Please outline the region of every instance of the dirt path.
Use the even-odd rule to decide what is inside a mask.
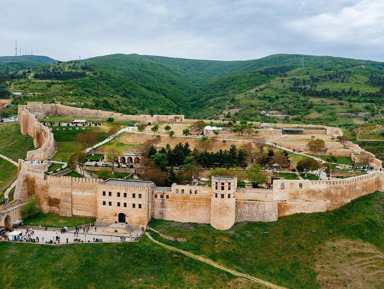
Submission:
[[[235,276],[249,280],[261,285],[265,286],[269,288],[280,289],[286,289],[286,287],[282,287],[266,281],[257,278],[247,274],[241,273],[237,271],[230,269],[203,257],[196,255],[169,245],[167,245],[156,240],[147,232],[146,231],[146,236],[153,242],[167,249],[172,251],[176,251],[196,260],[200,261],[219,269],[227,272]]]

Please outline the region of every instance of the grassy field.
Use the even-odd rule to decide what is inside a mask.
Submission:
[[[275,173],[274,172],[273,177],[277,177],[282,178],[286,180],[299,180],[298,175],[297,177],[296,173]]]
[[[310,180],[319,180],[319,177],[318,176],[313,174],[309,174],[305,175],[305,173],[302,173],[300,174],[303,179]]]
[[[38,214],[33,216],[26,219],[24,222],[25,225],[42,226],[55,227],[59,228],[60,227],[74,227],[86,224],[88,224],[95,221],[95,219],[94,218],[72,217],[64,217],[53,214],[44,214],[40,213]]]
[[[266,223],[248,222],[235,224],[230,230],[224,231],[215,230],[211,226],[186,223],[179,223],[156,220],[150,225],[157,230],[168,235],[187,238],[187,243],[172,243],[163,239],[161,241],[194,253],[203,255],[229,267],[290,288],[318,288],[316,265],[317,259],[327,242],[340,239],[351,240],[360,240],[373,245],[380,251],[384,252],[384,193],[376,192],[376,193],[362,197],[334,211],[325,213],[299,214],[281,218],[276,222]],[[349,258],[344,257],[343,262],[348,262]],[[335,276],[341,272],[332,272]],[[326,262],[333,263],[332,258]]]
[[[65,176],[74,177],[83,178],[83,176],[82,175],[77,173],[78,172],[72,171],[71,172],[65,175]]]
[[[9,186],[16,180],[17,174],[17,167],[9,162],[1,158],[0,159],[0,204],[4,197],[4,193]]]
[[[77,119],[84,119],[88,121],[89,122],[102,122],[104,126],[106,126],[111,127],[110,123],[107,122],[107,118],[90,117],[74,116],[50,116],[52,117],[45,118],[40,120],[40,122],[61,122],[68,123],[73,121]],[[115,121],[120,123],[121,125],[126,126],[132,125],[136,123],[137,123],[137,121],[131,120],[118,120],[116,119]]]
[[[0,288],[61,288],[65,289],[74,288],[78,289],[85,288],[234,288],[263,288],[243,279],[236,278],[231,275],[213,267],[167,250],[150,242],[145,236],[139,243],[95,244],[81,244],[57,247],[38,245],[0,243],[0,249],[2,253],[2,261],[0,265]]]
[[[111,171],[107,171],[109,172],[107,173],[100,171],[96,171],[87,169],[86,171],[89,173],[95,174],[98,178],[108,179],[111,178],[119,178],[121,179],[127,177],[127,179],[133,179],[133,177],[131,173],[123,173],[115,172],[113,175]]]
[[[356,142],[360,147],[372,153],[378,158],[384,161],[384,142],[368,141],[364,141],[366,142]]]
[[[28,150],[34,150],[33,142],[32,138],[28,136],[25,136],[20,133],[20,129],[18,123],[15,122],[13,123],[0,124],[0,135],[2,136],[2,140],[0,143],[0,153],[11,158],[16,161],[20,158],[25,158]]]
[[[0,142],[0,153],[11,158],[16,161],[20,158],[25,158],[28,151],[34,149],[32,138],[25,136],[20,133],[19,125],[16,123],[7,123],[5,124],[0,124],[0,133],[3,138]],[[17,167],[5,160],[0,157],[0,201],[4,200],[3,199],[3,195],[5,191],[12,183],[16,179],[17,175]]]
[[[62,161],[67,161],[68,159],[74,152],[81,151],[83,148],[81,143],[75,142],[75,139],[78,134],[85,133],[92,131],[100,133],[99,142],[103,140],[107,137],[107,133],[99,127],[85,127],[84,130],[82,128],[78,130],[74,127],[70,131],[68,127],[52,127],[55,139],[57,143],[58,148],[58,152],[56,154],[53,158],[53,160]]]
[[[55,163],[51,164],[48,168],[48,172],[52,172],[62,167],[64,165],[59,163],[58,163]]]

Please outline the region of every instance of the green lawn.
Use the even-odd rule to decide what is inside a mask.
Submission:
[[[38,214],[33,216],[26,219],[24,222],[25,225],[43,226],[54,227],[73,227],[91,223],[95,221],[95,218],[75,217],[64,217],[53,214],[44,214],[40,213]]]
[[[1,158],[0,159],[0,204],[4,197],[4,193],[9,186],[16,180],[17,176],[17,167],[9,162]]]
[[[71,172],[65,175],[66,176],[72,177],[76,177],[83,178],[83,176],[82,175],[77,173],[78,172],[72,171]]]
[[[86,158],[91,161],[98,161],[105,156],[100,154],[94,154],[96,155],[91,156],[93,155],[87,155],[87,156]]]
[[[11,158],[16,161],[21,158],[25,158],[27,154],[27,151],[34,149],[32,137],[21,135],[19,124],[15,122],[13,123],[0,124],[0,135],[2,136],[2,140],[0,142],[0,153]]]
[[[54,247],[43,245],[0,243],[0,250],[2,254],[2,260],[0,264],[0,288],[29,288],[33,289],[48,288],[76,289],[101,288],[216,288],[264,288],[244,279],[236,278],[230,274],[195,260],[186,257],[178,253],[172,252],[152,243],[146,236],[139,243],[91,244],[80,244]]]
[[[300,174],[303,179],[310,180],[319,180],[319,177],[318,176],[313,174],[309,174],[305,175],[305,173],[302,173]]]
[[[113,175],[111,171],[108,171],[108,174],[102,171],[98,171],[90,170],[87,169],[86,171],[93,174],[97,175],[98,178],[102,177],[104,179],[113,178],[117,178],[121,179],[127,177],[129,177],[126,179],[133,179],[133,177],[131,173],[123,173],[115,172]]]
[[[52,163],[48,168],[48,172],[51,172],[55,171],[63,166],[63,164],[56,163]]]
[[[324,243],[340,238],[359,239],[371,243],[384,252],[384,193],[378,192],[357,199],[334,211],[325,213],[299,214],[280,218],[277,222],[266,223],[256,222],[237,223],[230,230],[224,231],[215,230],[209,225],[203,225],[187,223],[180,223],[154,220],[150,226],[165,234],[177,237],[186,237],[187,243],[181,243],[173,242],[162,239],[161,241],[197,254],[203,255],[239,271],[291,288],[319,288],[316,278],[315,264],[318,253]]]
[[[52,132],[54,133],[54,137],[57,143],[58,149],[58,153],[57,151],[56,155],[51,159],[59,161],[67,161],[74,152],[81,151],[83,148],[81,143],[75,142],[76,135],[83,133],[84,134],[90,131],[92,131],[100,133],[100,136],[97,141],[99,142],[103,140],[107,137],[107,133],[100,131],[100,127],[87,127],[83,130],[81,129],[77,130],[73,126],[71,131],[68,127],[52,127]]]
[[[299,180],[298,175],[297,177],[296,173],[275,173],[274,172],[273,177],[278,177],[283,178],[287,180]]]

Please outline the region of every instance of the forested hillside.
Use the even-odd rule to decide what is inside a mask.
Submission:
[[[117,54],[86,59],[82,61],[57,62],[48,58],[34,59],[35,66],[25,70],[24,62],[28,60],[17,56],[19,68],[15,65],[13,71],[9,69],[0,74],[1,97],[9,98],[13,90],[23,90],[24,94],[20,96],[13,96],[13,106],[28,101],[58,102],[75,106],[117,111],[129,114],[143,113],[156,114],[184,113],[187,117],[202,118],[219,118],[225,116],[229,117],[228,110],[237,109],[236,117],[249,120],[276,121],[333,124],[338,123],[351,125],[365,120],[381,118],[382,101],[384,96],[383,63],[342,58],[294,55],[274,55],[255,60],[243,61],[221,61],[195,60],[166,57]],[[0,69],[4,62],[9,66],[16,57],[2,57],[0,61]]]

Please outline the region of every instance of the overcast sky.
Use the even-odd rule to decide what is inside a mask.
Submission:
[[[26,53],[49,56],[59,60],[83,59],[91,57],[116,53],[132,53],[200,59],[231,60],[254,59],[278,53],[289,53],[337,56],[384,61],[384,0],[378,0],[195,0],[89,0],[85,1],[63,0],[59,1],[47,0],[0,0],[0,55],[15,55],[15,40],[19,41],[17,47]]]

